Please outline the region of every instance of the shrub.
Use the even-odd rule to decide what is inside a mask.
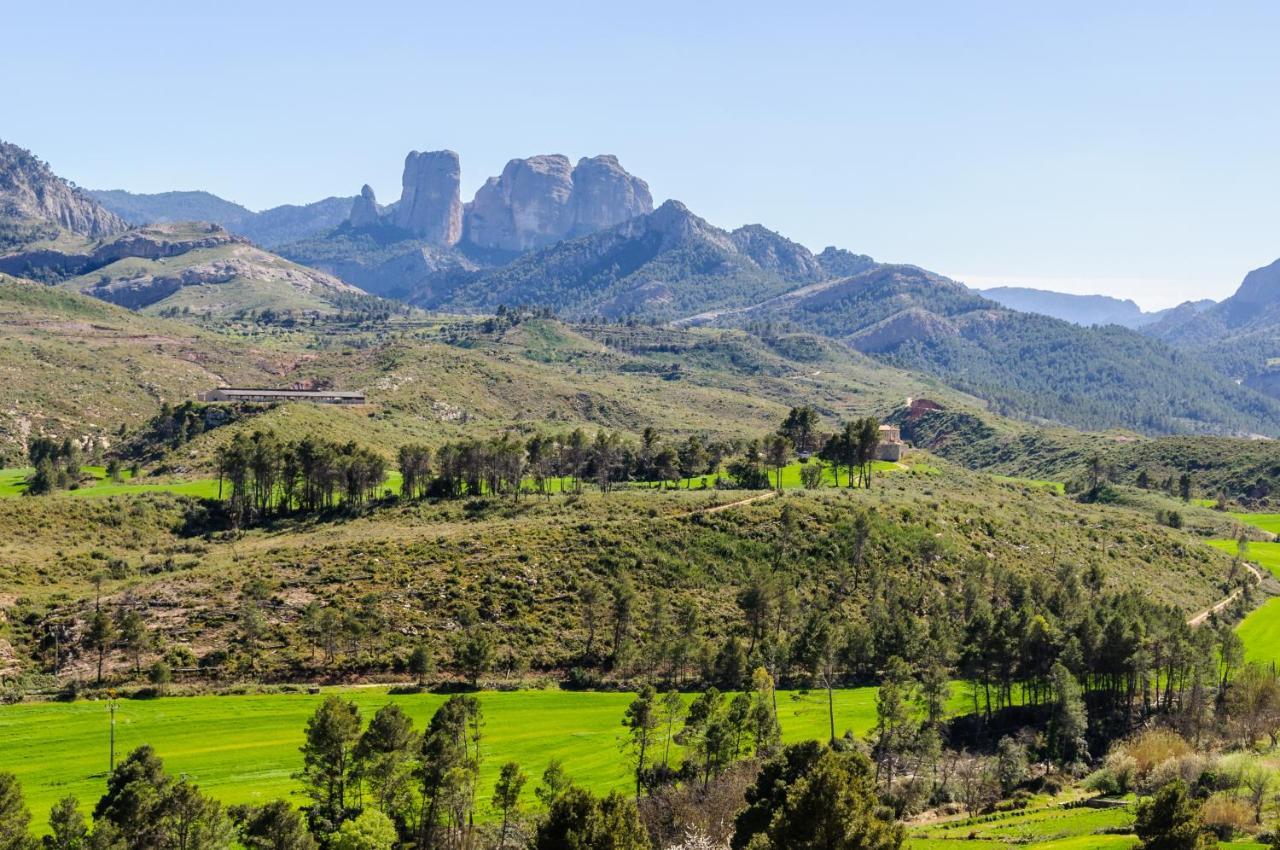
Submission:
[[[1111,751],[1105,760],[1103,769],[1111,776],[1118,794],[1125,794],[1133,789],[1138,769],[1137,760],[1122,748]]]
[[[1144,732],[1120,745],[1119,749],[1126,753],[1133,759],[1137,778],[1144,779],[1159,765],[1170,759],[1184,756],[1193,751],[1191,747],[1177,732],[1166,729],[1153,729]]]
[[[1202,822],[1221,840],[1228,841],[1237,834],[1246,830],[1253,821],[1253,812],[1245,802],[1227,794],[1219,793],[1206,800],[1201,809]]]

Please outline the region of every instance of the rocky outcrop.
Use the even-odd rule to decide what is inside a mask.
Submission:
[[[447,150],[428,152],[411,152],[406,158],[402,181],[402,195],[394,214],[394,223],[400,228],[424,239],[430,244],[444,246],[456,244],[462,236],[462,206],[460,198],[460,163],[457,153]]]
[[[574,220],[573,171],[568,159],[560,154],[510,160],[499,177],[489,179],[478,191],[468,210],[466,237],[469,243],[481,248],[520,252],[542,247],[564,238],[572,229]]]
[[[604,229],[652,211],[653,203],[649,188],[645,181],[628,173],[613,155],[600,155],[595,157],[580,159],[573,172],[574,219],[572,235],[582,235]]]
[[[817,259],[808,249],[760,225],[756,224],[741,227],[731,233],[735,245],[761,268],[787,278],[798,279],[817,279],[825,273]]]
[[[0,215],[10,218],[51,222],[73,233],[92,238],[106,237],[128,229],[127,223],[81,191],[53,173],[48,166],[28,151],[8,143],[0,142]]]
[[[557,154],[510,160],[500,176],[488,179],[466,210],[464,236],[466,243],[479,248],[507,252],[523,252],[544,247],[564,239],[596,232],[652,211],[652,199],[646,183],[626,172],[614,156],[606,155],[582,159],[574,168],[567,157]]]
[[[247,240],[232,234],[217,224],[198,223],[160,224],[129,231],[87,253],[64,252],[50,249],[43,249],[17,253],[0,257],[0,273],[21,274],[30,269],[41,269],[53,275],[70,276],[83,274],[125,258],[137,258],[153,260],[179,256],[193,250],[216,247],[237,242],[247,244]]]
[[[176,258],[165,266],[179,266],[171,271],[155,265],[146,270],[137,270],[135,266],[105,265],[86,277],[78,278],[88,283],[81,289],[84,293],[130,309],[143,309],[167,298],[186,287],[223,284],[239,281],[268,286],[283,284],[302,294],[317,296],[321,301],[330,301],[339,296],[361,294],[361,290],[325,273],[287,262],[276,256],[257,248],[241,237],[232,236],[216,225],[198,225],[216,229],[225,238],[218,242],[210,238],[149,239],[149,249],[140,240],[131,240],[132,252],[123,256],[153,259]],[[147,230],[184,226],[167,225]],[[185,259],[189,264],[180,266]]]
[[[349,219],[350,226],[355,229],[359,229],[377,226],[380,222],[380,210],[373,189],[366,183],[362,188],[360,195],[355,198],[352,204]]]

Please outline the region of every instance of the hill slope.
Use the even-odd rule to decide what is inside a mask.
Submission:
[[[832,337],[899,367],[931,373],[961,390],[988,399],[997,412],[1022,418],[1062,423],[1087,429],[1126,427],[1150,433],[1246,433],[1280,434],[1280,406],[1274,400],[1234,384],[1200,362],[1139,333],[1118,327],[1084,328],[1058,319],[1008,310],[953,281],[912,266],[880,266],[851,277],[800,288],[747,308],[715,317],[717,321],[739,324],[787,323]]]
[[[94,238],[108,236],[124,231],[128,226],[124,221],[104,208],[90,197],[53,173],[49,166],[24,149],[0,140],[0,252],[38,240],[56,239],[63,232]]]
[[[1189,303],[1171,311],[1159,322],[1144,329],[1150,335],[1167,342],[1211,364],[1225,375],[1272,397],[1280,398],[1280,260],[1249,272],[1233,296],[1207,308]]]
[[[668,201],[654,212],[582,238],[565,241],[522,257],[503,267],[426,283],[411,294],[410,299],[421,306],[454,309],[489,310],[500,304],[530,304],[550,307],[570,317],[637,315],[670,318],[752,302],[829,276],[822,260],[803,247],[756,224],[728,232],[709,224],[676,201]],[[834,251],[822,257],[846,267],[866,268],[874,263],[869,258]]]

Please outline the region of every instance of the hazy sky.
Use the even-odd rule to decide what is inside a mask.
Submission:
[[[778,3],[658,2],[626,3],[342,2],[64,3],[48,0],[6,7],[0,32],[0,137],[31,149],[83,186],[144,191],[201,188],[256,208],[356,192],[368,181],[384,203],[396,199],[405,152],[450,147],[462,155],[464,199],[510,158],[557,151],[573,158],[609,151],[649,183],[657,200],[673,196],[721,227],[760,222],[816,250],[832,243],[885,260],[915,263],[977,285],[1015,283],[1132,297],[1148,308],[1231,293],[1245,272],[1280,257],[1280,3]]]

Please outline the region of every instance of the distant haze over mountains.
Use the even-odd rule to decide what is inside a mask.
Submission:
[[[1115,324],[1134,329],[1155,323],[1176,308],[1150,312],[1143,311],[1134,301],[1103,295],[1079,295],[1034,288],[1011,286],[1002,286],[975,290],[990,299],[1012,309],[1050,316],[1085,326]],[[1213,301],[1192,302],[1201,307],[1211,305]]]

